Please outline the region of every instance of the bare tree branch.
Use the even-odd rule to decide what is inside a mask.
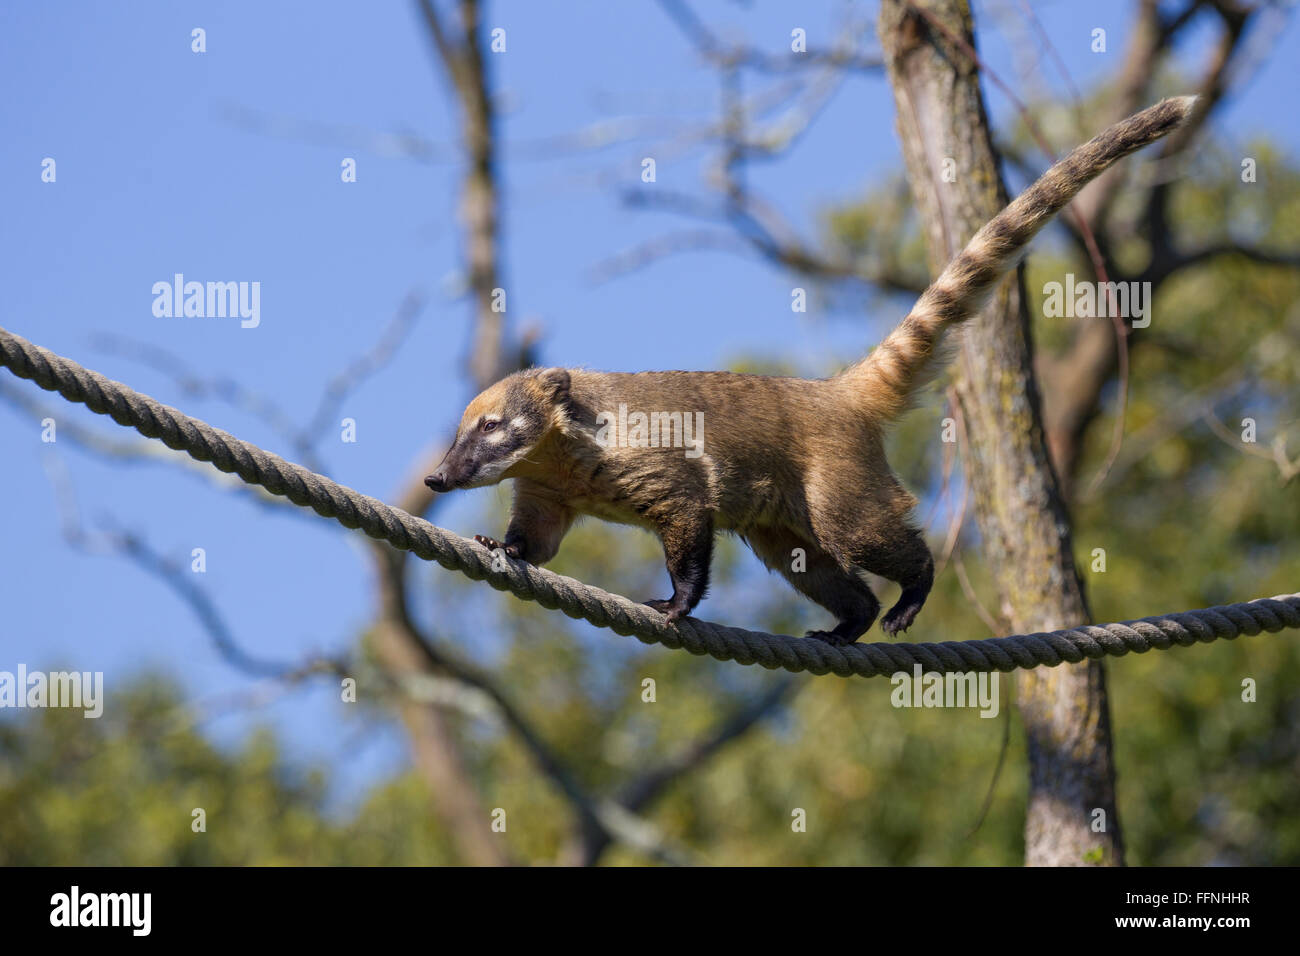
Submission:
[[[474,341],[469,361],[475,384],[482,390],[502,376],[505,356],[505,310],[498,300],[500,282],[498,256],[499,198],[496,183],[495,111],[487,84],[486,67],[483,59],[478,0],[460,0],[460,30],[456,36],[448,29],[432,0],[418,0],[418,5],[443,66],[457,94],[462,113],[462,137],[469,162],[462,190],[460,215],[464,225],[469,284],[475,303]]]
[[[183,395],[201,401],[215,399],[254,417],[290,446],[294,454],[315,471],[324,468],[300,429],[275,401],[257,391],[248,388],[229,375],[203,376],[196,372],[178,355],[158,345],[113,333],[100,333],[93,337],[92,343],[102,353],[126,358],[168,376]]]
[[[335,424],[339,410],[349,395],[390,362],[417,322],[426,302],[422,293],[412,289],[407,295],[395,315],[371,349],[357,358],[328,382],[318,402],[317,409],[306,426],[300,432],[303,439],[313,447],[327,429]]]
[[[878,54],[861,54],[852,50],[853,42],[865,31],[860,27],[841,37],[834,47],[826,50],[814,49],[801,53],[771,55],[747,47],[723,44],[683,0],[660,0],[660,5],[668,16],[706,59],[721,67],[744,67],[767,73],[785,73],[813,66],[824,66],[837,69],[876,73],[880,71],[882,62]]]
[[[686,4],[673,0],[662,0],[661,5],[698,52],[718,69],[722,93],[722,117],[706,135],[720,139],[715,184],[723,199],[720,209],[706,201],[662,191],[627,190],[622,194],[625,204],[665,209],[730,226],[755,252],[775,264],[812,278],[859,281],[891,291],[918,292],[925,286],[924,277],[908,275],[886,261],[857,262],[813,250],[772,207],[755,196],[745,183],[744,166],[749,159],[771,160],[790,150],[802,137],[843,80],[848,53],[813,57],[822,68],[803,92],[800,101],[766,129],[752,134],[748,129],[756,110],[740,93],[741,69],[760,65],[774,67],[773,59],[742,48],[724,46]],[[704,249],[738,250],[739,246],[708,232],[698,231],[651,240],[593,267],[598,282],[629,272],[677,252]],[[861,28],[846,31],[836,50],[848,50]],[[873,57],[870,68],[877,69],[880,61]],[[797,61],[806,54],[792,54]]]
[[[676,754],[625,784],[612,804],[629,813],[637,813],[647,808],[668,790],[675,781],[698,768],[732,742],[742,736],[788,701],[806,682],[792,677],[785,677],[777,680],[762,694],[724,719],[710,732],[681,748]],[[594,828],[588,826],[583,828],[580,839],[563,856],[577,865],[589,866],[595,864],[613,839],[620,835],[608,827]]]
[[[283,498],[247,484],[234,475],[220,472],[158,442],[145,439],[117,439],[81,425],[67,416],[66,406],[54,406],[41,401],[8,381],[0,380],[0,399],[38,423],[47,419],[56,421],[56,438],[66,439],[87,452],[122,463],[148,463],[174,466],[214,487],[244,496],[256,503],[280,514],[298,514],[310,518]]]
[[[309,677],[324,674],[345,675],[350,671],[346,656],[313,656],[299,663],[271,660],[248,653],[239,645],[225,619],[207,593],[195,582],[193,574],[187,574],[182,563],[167,559],[149,547],[142,537],[129,531],[108,529],[92,534],[84,529],[72,485],[60,459],[50,455],[46,460],[46,472],[55,494],[63,537],[69,545],[85,553],[123,556],[162,582],[190,607],[220,656],[233,668],[255,677],[267,677],[288,683],[296,683]]]
[[[1214,434],[1230,447],[1247,454],[1270,461],[1277,466],[1282,485],[1286,485],[1300,473],[1300,456],[1293,463],[1287,453],[1287,440],[1285,434],[1277,434],[1267,451],[1257,445],[1242,441],[1223,425],[1211,409],[1206,409],[1201,416]]]

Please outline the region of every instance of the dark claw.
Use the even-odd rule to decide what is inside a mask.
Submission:
[[[896,615],[891,611],[881,620],[880,628],[887,636],[894,637],[906,631],[911,625],[917,615],[918,608],[908,608],[903,612]]]
[[[495,539],[484,535],[475,535],[473,539],[491,551],[502,550],[507,556],[517,560],[520,556],[519,548],[515,545],[506,546]]]
[[[688,609],[677,606],[671,599],[657,599],[644,602],[646,607],[647,606],[666,615],[669,624],[686,615]]]

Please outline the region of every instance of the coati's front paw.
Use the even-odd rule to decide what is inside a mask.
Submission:
[[[689,608],[675,602],[671,599],[660,599],[643,602],[647,606],[666,615],[669,624],[687,615]]]
[[[473,539],[491,551],[502,550],[509,558],[519,559],[521,556],[521,550],[518,545],[511,545],[507,546],[490,537],[483,535],[475,535]]]

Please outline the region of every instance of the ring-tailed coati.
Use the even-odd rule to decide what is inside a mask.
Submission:
[[[503,542],[476,535],[484,546],[537,565],[552,560],[573,520],[583,515],[649,528],[661,537],[673,590],[671,599],[646,602],[673,621],[691,611],[707,591],[714,532],[728,530],[744,539],[763,562],[839,619],[833,630],[808,635],[838,644],[853,642],[871,627],[881,607],[862,575],[869,571],[902,585],[901,597],[880,623],[887,635],[903,631],[913,622],[933,583],[933,560],[921,534],[907,519],[917,501],[897,481],[884,457],[883,430],[905,410],[916,390],[942,366],[941,338],[948,327],[972,317],[1037,232],[1090,181],[1114,162],[1171,131],[1188,117],[1193,96],[1164,101],[1109,128],[1058,163],[979,231],[920,298],[908,316],[865,359],[831,379],[816,380],[714,372],[609,373],[563,368],[530,369],[511,375],[475,397],[464,413],[453,445],[426,484],[436,492],[515,481],[512,514]]]

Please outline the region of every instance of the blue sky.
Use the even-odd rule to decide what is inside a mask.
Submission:
[[[431,296],[420,323],[393,364],[349,398],[341,413],[358,421],[358,443],[323,442],[322,453],[334,478],[379,497],[391,497],[419,456],[461,414],[469,305],[450,296],[460,260],[456,214],[460,165],[376,153],[372,137],[341,133],[333,141],[252,130],[230,118],[245,109],[295,122],[419,136],[455,150],[458,118],[411,3],[9,3],[0,40],[1,201],[0,268],[6,292],[0,325],[276,452],[285,443],[254,417],[219,402],[186,398],[170,377],[95,344],[108,333],[176,352],[197,375],[234,377],[305,422],[328,379],[371,344],[412,287]],[[617,193],[638,186],[641,158],[715,113],[718,83],[654,2],[490,3],[484,24],[506,29],[507,53],[489,58],[502,110],[505,272],[511,321],[539,323],[546,363],[614,369],[721,367],[738,355],[771,352],[817,375],[866,351],[902,312],[790,314],[791,278],[761,262],[718,252],[674,256],[613,282],[593,284],[591,269],[615,253],[691,224],[670,215],[625,209]],[[205,585],[245,647],[280,659],[345,647],[370,615],[370,571],[355,539],[330,522],[273,514],[166,465],[111,465],[63,440],[55,446],[89,525],[127,525],[168,556],[207,549]],[[62,540],[38,422],[0,401],[6,521],[0,545],[0,669],[64,666],[105,672],[109,687],[146,666],[177,674],[195,700],[216,700],[251,683],[220,661],[185,604],[126,560],[73,553]],[[891,95],[881,75],[850,77],[788,158],[753,170],[750,181],[811,238],[821,209],[859,194],[900,166]],[[369,737],[344,720],[331,692],[316,688],[251,712],[274,723],[294,755],[329,762],[349,793],[402,763],[401,741],[391,730]],[[1073,81],[1085,90],[1115,70],[1127,39],[1132,2],[1033,3]],[[1292,114],[1300,33],[1289,19],[1269,59],[1217,119],[1217,132],[1237,141],[1264,134],[1295,152],[1300,142]],[[875,4],[707,2],[693,6],[721,35],[780,53],[797,25],[820,47],[849,13],[874,25]],[[260,281],[261,326],[242,330],[237,320],[154,317],[151,286],[179,271],[191,279]],[[986,61],[1017,88],[1067,97],[1054,65],[1037,47],[1013,56],[1015,2],[976,2],[980,46]],[[658,133],[618,147],[538,159],[530,143],[621,116],[655,120]],[[660,187],[705,194],[701,150],[658,159]],[[60,416],[125,440],[132,434],[23,383]],[[438,521],[465,534],[482,503],[506,492],[481,491],[440,512]],[[204,725],[219,741],[238,740],[250,716],[247,708]],[[1199,66],[1208,30],[1194,29],[1179,53]],[[985,82],[996,124],[1013,118],[1008,99]],[[1089,51],[1092,29],[1108,30],[1110,54]],[[358,159],[358,183],[340,183],[342,157]],[[190,52],[191,28],[206,29],[207,53]],[[56,159],[57,183],[40,182],[43,158]],[[1019,69],[1038,57],[1042,72],[1023,80]]]

